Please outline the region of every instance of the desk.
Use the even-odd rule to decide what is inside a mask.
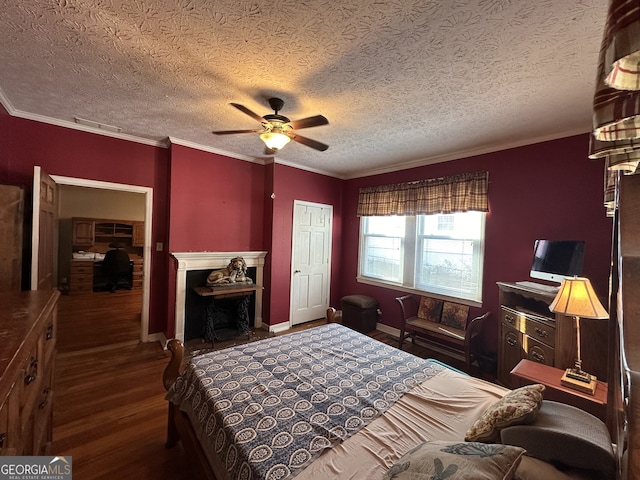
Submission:
[[[108,282],[102,268],[102,260],[92,259],[72,259],[70,263],[69,290],[69,294],[84,294],[106,289]],[[133,289],[142,287],[143,258],[136,255],[130,255],[131,274],[130,285]]]
[[[239,300],[237,306],[235,335],[246,334],[249,339],[250,333],[248,308],[250,296],[260,288],[253,284],[228,284],[212,287],[196,287],[193,289],[198,296],[209,298],[206,309],[206,328],[205,339],[212,343],[216,340],[220,341],[226,339],[230,336],[229,332],[230,328],[222,329],[216,328],[216,321],[219,314],[215,304],[215,299],[231,299],[235,298]]]
[[[515,381],[517,387],[535,383],[543,384],[546,388],[543,394],[545,399],[572,405],[594,415],[606,423],[607,383],[598,380],[595,395],[591,395],[563,386],[560,381],[563,374],[564,370],[528,360],[523,358],[510,373]]]

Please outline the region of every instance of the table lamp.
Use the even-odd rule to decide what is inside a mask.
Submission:
[[[548,308],[553,312],[566,316],[574,317],[577,336],[577,358],[573,368],[568,368],[562,376],[561,383],[566,386],[593,395],[595,393],[597,378],[587,373],[582,370],[580,326],[580,318],[601,319],[608,319],[608,314],[598,299],[589,280],[583,277],[576,277],[564,279],[555,298]]]

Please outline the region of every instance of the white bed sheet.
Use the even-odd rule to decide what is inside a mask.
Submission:
[[[501,398],[508,390],[497,385],[447,369],[409,391],[386,412],[356,434],[323,454],[296,476],[296,480],[340,479],[367,480],[379,479],[395,462],[416,445],[428,440],[464,441],[465,432],[486,409]]]

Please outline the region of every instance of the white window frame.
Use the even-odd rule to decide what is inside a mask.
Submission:
[[[420,259],[418,251],[421,241],[417,234],[419,217],[415,216],[406,216],[404,237],[401,242],[402,246],[401,258],[402,270],[402,277],[392,280],[384,279],[366,275],[365,263],[366,259],[364,252],[367,238],[366,229],[367,217],[360,217],[360,240],[358,256],[358,272],[357,281],[361,283],[379,286],[404,292],[422,295],[426,294],[436,298],[440,298],[474,306],[482,306],[482,293],[484,254],[486,214],[480,213],[481,217],[480,224],[480,238],[474,241],[473,254],[473,263],[472,268],[476,270],[478,278],[477,289],[467,295],[454,289],[426,285],[422,286],[416,285],[415,267]],[[427,236],[427,238],[447,238],[445,234]]]

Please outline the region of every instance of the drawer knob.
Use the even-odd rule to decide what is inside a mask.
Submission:
[[[51,389],[49,388],[45,388],[43,392],[44,396],[44,399],[39,403],[38,408],[41,410],[43,410],[46,406],[48,402]]]
[[[535,328],[535,333],[540,337],[544,338],[548,337],[548,335],[547,331],[542,329],[538,327]]]
[[[47,326],[46,333],[46,340],[49,340],[53,338],[53,329],[54,327],[52,323],[51,323]]]
[[[513,316],[509,315],[505,315],[505,319],[508,323],[513,324],[515,322],[515,318]]]
[[[517,341],[516,339],[509,337],[506,339],[509,346],[516,346],[518,342]]]
[[[534,361],[541,363],[544,363],[545,359],[544,355],[540,354],[536,352],[532,352],[531,354]]]
[[[27,374],[25,375],[24,380],[24,384],[27,385],[31,384],[32,382],[36,380],[37,376],[37,370],[38,360],[36,359],[32,359],[30,363],[29,370]]]
[[[7,439],[7,434],[6,432],[2,432],[1,434],[0,432],[0,448],[3,448],[5,443]]]

